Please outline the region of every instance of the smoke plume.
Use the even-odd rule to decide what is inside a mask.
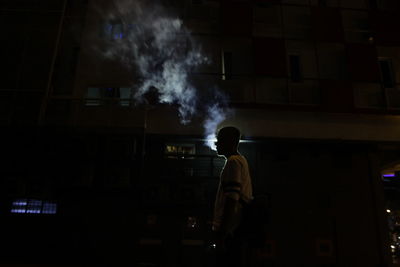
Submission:
[[[105,29],[108,42],[102,54],[108,58],[120,61],[136,72],[140,78],[140,82],[135,88],[134,99],[139,102],[145,101],[146,94],[155,89],[158,96],[158,102],[177,106],[181,123],[186,124],[190,122],[194,116],[206,117],[204,125],[206,140],[214,140],[216,128],[227,116],[226,98],[217,90],[212,90],[215,92],[214,101],[203,101],[198,89],[190,82],[189,74],[199,66],[205,64],[210,64],[210,60],[203,53],[200,45],[194,41],[189,31],[183,24],[182,20],[160,5],[155,5],[154,1],[143,1],[113,0],[113,11],[102,16],[106,19]],[[207,145],[214,149],[214,141],[208,141]]]

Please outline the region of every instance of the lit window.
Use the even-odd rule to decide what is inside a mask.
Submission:
[[[45,201],[34,199],[18,199],[14,201],[13,202],[11,208],[11,213],[28,214],[56,214],[57,210],[57,204],[53,202]]]
[[[194,155],[195,153],[195,145],[193,144],[167,144],[165,147],[165,154],[169,155],[168,156],[168,158],[188,158],[187,155]]]
[[[102,30],[103,34],[101,35],[107,39],[112,40],[116,40],[125,38],[126,35],[124,29],[124,25],[120,22],[108,22],[110,23],[105,23]]]
[[[112,20],[114,21],[109,21],[103,24],[100,31],[100,35],[103,39],[112,41],[125,39],[130,37],[133,33],[137,31],[140,26],[140,24],[125,24],[120,20]]]

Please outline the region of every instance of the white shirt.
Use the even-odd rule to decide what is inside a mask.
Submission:
[[[241,220],[242,206],[239,201],[241,199],[246,202],[252,201],[252,185],[247,160],[241,155],[232,155],[227,160],[221,173],[220,180],[215,203],[214,212],[213,229],[217,232],[222,222],[224,211],[225,201],[228,196],[238,201],[235,209],[235,213],[233,221],[228,223],[228,233],[232,233],[240,223]]]

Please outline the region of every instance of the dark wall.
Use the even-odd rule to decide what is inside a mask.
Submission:
[[[218,176],[224,161],[217,157],[195,137],[162,136],[146,135],[145,155],[142,154],[142,135],[81,132],[29,132],[10,133],[3,143],[8,143],[3,152],[7,159],[3,172],[2,217],[5,226],[2,231],[5,242],[11,244],[3,253],[7,261],[46,262],[76,261],[82,256],[88,261],[140,261],[148,261],[157,259],[161,262],[177,263],[189,266],[195,266],[209,259],[206,248],[209,241],[213,202],[218,183]],[[362,262],[364,266],[375,266],[386,259],[377,248],[385,246],[379,229],[384,222],[379,216],[379,211],[384,206],[375,200],[377,194],[383,195],[383,188],[379,189],[378,179],[370,169],[370,145],[356,144],[332,141],[270,140],[264,139],[241,144],[241,152],[248,160],[251,169],[255,194],[268,194],[270,201],[270,220],[267,226],[267,246],[257,259],[283,266],[300,262],[309,266],[320,264],[330,264],[334,266],[348,266],[349,261],[353,267]],[[57,215],[10,214],[11,201],[20,198],[29,198],[57,201],[58,210]],[[165,155],[165,144],[195,144],[196,154],[184,158]],[[195,228],[189,227],[190,220],[196,220]],[[21,252],[32,257],[23,258],[17,257]],[[193,263],[193,257],[200,259]]]

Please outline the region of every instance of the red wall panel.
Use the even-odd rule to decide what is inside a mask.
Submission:
[[[321,80],[320,82],[322,106],[325,111],[332,112],[344,112],[346,113],[354,111],[354,98],[353,89],[351,83],[346,81],[328,80]]]
[[[327,42],[339,42],[343,41],[343,35],[344,37],[343,30],[342,21],[341,17],[340,10],[335,8],[328,8],[314,7],[311,9],[312,25],[312,29],[313,35],[315,40]]]
[[[285,47],[285,43],[283,39],[265,38],[254,38],[254,54],[255,70],[256,74],[282,77],[287,76],[286,51]]]
[[[399,32],[400,26],[400,20],[395,15],[386,13],[372,13],[370,16],[371,19],[372,29],[375,35],[375,43],[378,45],[392,45],[396,46],[400,45],[400,36]]]
[[[376,47],[371,45],[357,44],[347,44],[346,47],[347,51],[348,67],[352,80],[359,81],[366,81],[375,82],[380,80],[379,69],[377,61],[377,54]]]
[[[253,16],[252,9],[252,5],[250,5],[250,1],[248,2],[238,3],[231,1],[224,0],[222,4],[222,30],[223,34],[228,35],[242,35],[251,36],[252,30]]]

